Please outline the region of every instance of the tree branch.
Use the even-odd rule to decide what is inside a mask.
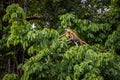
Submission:
[[[44,17],[42,16],[30,16],[32,17],[27,17],[26,19],[27,21],[39,19],[44,19]]]

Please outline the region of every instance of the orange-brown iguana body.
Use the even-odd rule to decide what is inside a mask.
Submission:
[[[66,33],[65,34],[66,37],[70,39],[67,41],[73,41],[76,45],[77,46],[79,45],[77,44],[84,45],[82,44],[87,44],[87,43],[79,38],[76,32],[75,32],[69,28],[65,29]]]

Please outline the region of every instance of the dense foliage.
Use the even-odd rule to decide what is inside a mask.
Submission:
[[[0,43],[0,75],[1,79],[6,80],[119,80],[120,78],[120,52],[119,54],[120,48],[120,9],[120,0],[92,0],[94,1],[88,0],[39,0],[19,1],[15,0],[17,4],[13,4],[14,2],[7,6],[4,16],[0,17],[1,18],[0,23],[0,38],[1,36]],[[65,36],[61,37],[61,35],[65,32],[65,28],[70,28],[78,33],[81,39],[88,43],[84,45],[77,46],[73,43],[69,44],[67,43],[67,39]],[[1,6],[4,7],[0,9],[2,12],[5,6],[6,6],[5,1],[1,1]],[[40,18],[36,20],[32,19],[33,17]]]

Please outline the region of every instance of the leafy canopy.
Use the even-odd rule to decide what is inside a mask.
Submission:
[[[103,14],[93,16],[94,18],[89,17],[91,18],[86,19],[86,16],[91,15],[93,15],[88,13],[90,9],[86,7],[87,3],[86,1],[84,9],[77,5],[77,3],[81,3],[77,0],[72,3],[71,0],[59,1],[61,0],[44,0],[40,6],[44,6],[36,10],[32,8],[31,9],[32,5],[30,5],[31,10],[30,10],[27,15],[22,8],[17,4],[13,4],[8,6],[6,10],[6,13],[3,18],[4,21],[8,21],[9,23],[4,30],[5,33],[0,41],[0,45],[2,45],[0,49],[3,55],[12,61],[14,65],[17,65],[16,72],[14,71],[10,74],[6,74],[3,78],[3,80],[37,80],[41,79],[58,80],[81,80],[79,79],[88,80],[104,80],[102,79],[111,80],[118,80],[120,77],[120,58],[119,54],[120,40],[120,34],[119,36],[120,30],[119,18],[120,16],[118,14],[120,13],[119,0],[112,0],[110,6],[111,6],[109,11],[104,14],[107,14],[103,16]],[[50,14],[50,18],[53,23],[54,26],[58,26],[57,29],[45,28],[45,26],[38,28],[40,29],[32,28],[31,22],[26,21],[26,16],[29,15],[33,14],[32,11],[37,13],[37,10],[41,12],[41,14],[46,13],[47,18]],[[78,33],[82,39],[86,41],[89,45],[84,45],[78,46],[78,47],[72,44],[67,45],[66,39],[67,40],[64,36],[60,38],[61,32],[64,32],[65,27],[66,28],[68,27],[78,32]],[[19,69],[23,70],[22,74],[17,73],[18,69]],[[30,0],[31,3],[37,2],[35,0]],[[88,0],[88,3],[93,4],[93,1],[91,2]],[[101,0],[93,0],[97,2],[94,3],[97,3]],[[81,15],[81,17],[80,18],[80,14],[83,10],[84,11]],[[100,18],[99,17],[103,19],[102,23]],[[37,21],[34,23],[39,24]],[[59,3],[59,6],[55,5]],[[97,7],[96,9],[91,12],[96,11]],[[60,20],[57,20],[59,16]],[[66,4],[67,2],[71,4]],[[16,56],[21,56],[23,57],[18,57]],[[54,6],[51,4],[54,3]],[[47,21],[43,21],[44,23]],[[76,5],[72,5],[75,4],[76,2]],[[87,9],[86,11],[85,8]]]

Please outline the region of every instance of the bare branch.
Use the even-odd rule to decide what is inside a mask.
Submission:
[[[27,21],[39,19],[44,19],[44,17],[42,16],[30,16],[32,17],[27,17],[26,19]]]

